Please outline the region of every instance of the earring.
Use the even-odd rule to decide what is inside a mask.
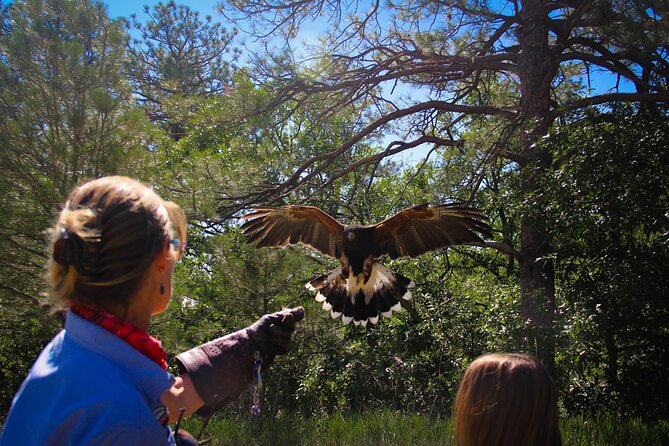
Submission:
[[[163,295],[165,294],[165,288],[163,284],[161,284],[160,287],[160,294]]]

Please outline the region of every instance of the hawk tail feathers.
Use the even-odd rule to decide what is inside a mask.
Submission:
[[[341,318],[344,325],[352,322],[356,325],[376,324],[382,316],[390,318],[394,312],[398,311],[402,308],[401,301],[411,299],[410,289],[415,286],[414,282],[378,263],[374,263],[368,281],[362,285],[358,284],[357,278],[351,273],[346,279],[341,276],[341,267],[315,278],[304,286],[311,291],[317,291],[316,301],[323,303],[323,309],[330,312],[332,319]]]

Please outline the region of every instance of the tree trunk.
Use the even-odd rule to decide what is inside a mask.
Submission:
[[[618,378],[617,380],[618,372],[618,354],[619,350],[616,344],[612,328],[608,326],[605,326],[604,337],[607,355],[606,375],[607,387],[609,395],[614,391],[618,391]]]
[[[528,161],[521,169],[521,190],[525,203],[520,222],[521,244],[520,277],[522,314],[528,321],[527,342],[538,358],[553,372],[555,345],[553,327],[555,308],[554,266],[550,257],[551,251],[540,187],[540,182],[551,162],[551,154],[537,143],[547,132],[551,124],[550,86],[556,74],[557,63],[548,46],[548,16],[542,1],[528,0],[522,2],[521,18],[523,23],[517,35],[521,50],[518,63],[521,88],[521,111],[523,119],[520,131],[520,150]]]

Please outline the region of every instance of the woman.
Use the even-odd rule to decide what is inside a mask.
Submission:
[[[74,444],[117,444],[158,445],[175,444],[175,438],[167,422],[176,420],[181,413],[210,413],[241,394],[254,377],[254,357],[259,356],[268,364],[276,354],[285,354],[296,322],[304,316],[301,308],[266,315],[248,328],[200,346],[176,357],[182,375],[175,377],[167,371],[166,355],[159,342],[146,333],[152,316],[165,310],[172,294],[172,274],[185,246],[186,220],[178,205],[164,200],[142,183],[126,177],[107,177],[88,182],[73,190],[55,225],[48,266],[48,279],[52,301],[67,310],[65,327],[42,351],[15,397],[0,438],[0,445]]]
[[[558,424],[557,401],[557,393],[553,380],[546,369],[537,358],[524,354],[487,354],[472,362],[465,372],[455,399],[455,436],[457,444],[463,446],[488,445],[547,446],[561,446],[562,442]]]

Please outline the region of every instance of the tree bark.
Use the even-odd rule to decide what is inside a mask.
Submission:
[[[548,29],[549,17],[542,1],[526,0],[522,2],[521,20],[523,24],[518,28],[517,36],[521,50],[519,55],[518,64],[521,89],[521,111],[523,120],[520,130],[520,152],[529,161],[521,169],[521,191],[526,200],[520,221],[521,244],[520,275],[522,315],[528,320],[527,339],[529,346],[550,371],[554,371],[555,343],[553,329],[555,310],[554,266],[551,257],[551,249],[540,186],[540,181],[551,164],[551,154],[537,143],[547,132],[552,122],[550,98],[550,88],[557,71],[557,60],[550,52],[548,44]]]
[[[619,350],[616,344],[612,327],[608,326],[605,326],[604,339],[607,355],[607,361],[605,375],[606,373],[606,379],[608,386],[608,390],[609,396],[613,390],[614,391],[618,391],[618,354]]]

